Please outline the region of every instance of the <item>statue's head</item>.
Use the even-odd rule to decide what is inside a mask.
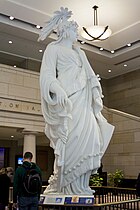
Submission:
[[[41,31],[41,32],[40,36],[38,40],[43,40],[49,36],[53,31],[56,31],[58,36],[58,38],[69,38],[74,39],[71,41],[75,41],[77,39],[78,31],[78,24],[74,21],[69,21],[68,19],[71,17],[72,13],[71,11],[68,11],[68,8],[65,8],[61,7],[59,11],[54,12],[54,15],[47,24]]]
[[[69,38],[73,41],[75,41],[77,39],[78,33],[78,25],[75,21],[71,21],[65,20],[66,21],[62,21],[58,26],[57,30],[57,34],[59,38]]]

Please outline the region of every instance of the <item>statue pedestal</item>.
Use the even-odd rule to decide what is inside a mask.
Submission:
[[[71,204],[76,205],[93,205],[94,203],[94,196],[90,196],[86,195],[88,196],[73,195],[69,195],[53,194],[49,194],[47,195],[41,194],[39,203],[41,204],[56,205],[73,205]]]

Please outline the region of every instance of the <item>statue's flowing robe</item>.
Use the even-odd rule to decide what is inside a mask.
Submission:
[[[112,135],[114,127],[108,123],[101,113],[103,108],[102,99],[102,90],[98,79],[88,61],[84,52],[79,48],[70,49],[54,43],[47,46],[46,50],[43,57],[40,75],[40,84],[41,92],[42,110],[46,125],[45,132],[50,141],[50,145],[54,150],[55,157],[54,168],[54,173],[49,180],[49,185],[46,190],[46,193],[51,193],[56,192],[68,194],[92,194],[88,184],[91,173],[95,173],[100,166],[101,159],[108,145]],[[56,83],[62,87],[68,96],[68,102],[64,108],[56,103],[56,95],[50,91],[50,86]]]

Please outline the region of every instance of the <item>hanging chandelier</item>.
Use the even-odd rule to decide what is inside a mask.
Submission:
[[[83,27],[82,29],[83,29],[81,33],[81,36],[87,40],[92,41],[101,41],[106,39],[109,38],[109,37],[111,34],[112,33],[110,29],[109,30],[109,26],[99,26],[98,23],[97,12],[98,6],[94,5],[96,6],[91,7],[94,9],[94,25],[92,26],[86,27],[88,28]]]

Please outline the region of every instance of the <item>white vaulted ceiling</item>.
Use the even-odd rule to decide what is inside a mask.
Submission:
[[[109,25],[112,31],[112,34],[110,38],[101,42],[86,42],[83,46],[79,43],[84,50],[85,50],[91,64],[94,68],[95,72],[99,74],[101,78],[106,78],[106,79],[135,70],[140,69],[140,44],[139,40],[140,36],[140,14],[139,10],[140,6],[140,0],[87,0],[58,0],[40,0],[42,1],[34,0],[0,0],[0,14],[1,12],[0,21],[0,60],[8,60],[8,56],[17,54],[18,58],[13,59],[13,65],[19,62],[23,59],[27,58],[37,61],[41,61],[43,53],[38,52],[39,48],[44,50],[48,42],[49,42],[56,37],[52,36],[43,43],[38,43],[37,40],[40,29],[36,29],[35,25],[44,26],[45,22],[51,17],[54,11],[58,10],[61,6],[69,8],[73,13],[72,19],[76,20],[80,27],[92,25],[93,17],[93,11],[92,7],[96,5],[99,7],[98,12],[98,19],[99,25]],[[15,18],[13,21],[9,20],[8,16],[14,16]],[[9,45],[8,41],[13,40],[13,44]],[[105,49],[102,51],[98,50],[101,46]],[[115,50],[114,54],[109,53],[111,50]],[[107,69],[112,69],[110,74]],[[79,41],[83,40],[79,35]],[[131,43],[131,47],[126,46]],[[127,67],[122,66],[127,63]]]

